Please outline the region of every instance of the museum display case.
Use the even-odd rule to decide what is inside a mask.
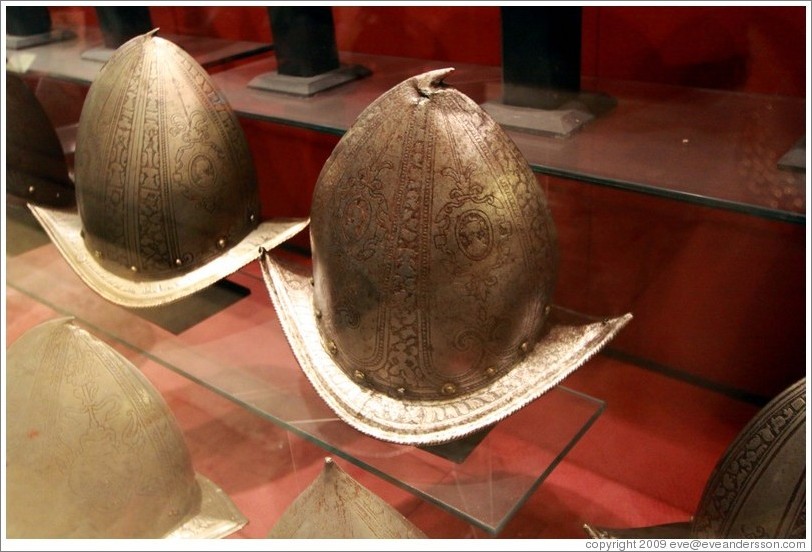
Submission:
[[[39,322],[65,316],[123,354],[154,382],[183,427],[197,471],[217,481],[249,523],[229,538],[264,538],[292,503],[324,470],[325,455],[403,516],[409,530],[430,538],[585,538],[583,523],[599,528],[658,526],[691,518],[718,459],[764,405],[807,374],[807,111],[803,7],[583,7],[562,16],[581,33],[577,67],[579,91],[567,90],[566,113],[556,112],[556,122],[572,123],[596,97],[602,106],[561,134],[520,124],[544,107],[520,105],[499,123],[545,198],[558,243],[557,276],[550,300],[556,315],[575,324],[630,316],[603,346],[533,400],[462,437],[438,443],[397,443],[357,429],[335,412],[318,386],[318,365],[305,370],[287,319],[290,312],[269,288],[272,277],[295,280],[265,262],[268,255],[296,274],[310,274],[319,259],[307,224],[323,169],[364,110],[393,88],[422,74],[443,74],[442,85],[469,98],[475,114],[505,103],[516,75],[503,72],[503,53],[528,44],[502,40],[508,19],[499,7],[333,6],[331,12],[338,57],[319,69],[364,68],[355,80],[307,94],[256,88],[256,78],[280,73],[270,9],[265,6],[148,7],[157,35],[188,52],[232,111],[247,144],[256,178],[259,221],[301,221],[265,251],[258,248],[252,261],[216,277],[216,282],[157,306],[116,302],[92,289],[67,260],[46,219],[18,201],[4,200],[6,348]],[[85,178],[81,159],[102,160],[106,137],[99,132],[92,153],[76,147],[80,115],[104,64],[81,55],[104,41],[95,7],[50,7],[52,27],[71,30],[72,39],[5,51],[7,75],[28,85],[54,125],[72,179]],[[338,195],[326,207],[334,220],[351,214]],[[404,107],[385,110],[381,120],[407,120]],[[183,426],[191,408],[200,426]],[[219,164],[198,174],[219,175]],[[404,133],[397,139],[421,151]],[[510,242],[508,256],[525,246]],[[456,135],[446,150],[461,146]],[[172,152],[177,163],[187,149]]]

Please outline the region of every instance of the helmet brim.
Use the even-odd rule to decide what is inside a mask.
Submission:
[[[275,219],[263,222],[238,243],[201,267],[175,277],[144,281],[132,281],[111,273],[99,264],[87,249],[81,236],[82,224],[77,209],[57,209],[29,204],[29,208],[70,266],[90,288],[106,299],[120,306],[138,308],[159,306],[174,302],[204,288],[233,273],[258,258],[260,249],[272,249],[295,235],[307,226],[309,219]]]
[[[197,473],[196,480],[201,490],[201,506],[199,512],[169,533],[163,538],[182,539],[217,539],[226,537],[237,531],[246,525],[249,520],[239,511],[230,498],[222,489],[205,477]]]
[[[506,374],[483,388],[464,395],[442,400],[418,400],[398,399],[359,385],[342,370],[322,345],[313,309],[313,287],[310,283],[311,276],[305,267],[284,266],[267,251],[259,257],[264,279],[284,332],[303,371],[319,395],[342,420],[361,432],[383,440],[405,445],[424,445],[437,444],[461,438],[497,422],[533,401],[556,385],[595,354],[632,318],[631,314],[598,321],[587,321],[563,309],[555,308],[551,311],[549,327],[534,349]]]

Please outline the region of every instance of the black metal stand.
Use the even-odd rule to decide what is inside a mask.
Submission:
[[[6,44],[8,49],[18,50],[73,38],[75,34],[69,30],[52,28],[52,22],[49,11],[47,6],[27,7],[18,7],[6,7]]]
[[[144,34],[152,30],[153,26],[148,6],[108,6],[95,8],[103,40],[103,45],[89,49],[81,54],[82,59],[102,62],[106,62],[119,47],[134,37]]]
[[[482,107],[503,126],[538,134],[568,135],[615,105],[615,100],[604,94],[583,92],[580,87],[581,67],[581,7],[514,6],[501,8],[502,34],[503,97],[501,101],[486,102]]]
[[[339,64],[332,11],[330,6],[308,7],[299,6],[289,7],[268,7],[277,61],[277,70],[257,76],[249,83],[248,87],[303,96],[308,96],[372,74],[367,68],[359,65],[343,65]]]

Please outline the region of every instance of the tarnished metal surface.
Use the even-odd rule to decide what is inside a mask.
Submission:
[[[583,527],[588,536],[599,539],[626,538],[701,538],[752,539],[756,538],[801,539],[806,538],[806,378],[788,388],[762,408],[729,446],[706,483],[700,503],[694,516],[688,521],[666,525],[623,529],[607,528],[587,524]]]
[[[128,41],[113,54],[91,86],[82,110],[77,137],[75,172],[78,204],[87,247],[107,270],[134,280],[163,278],[192,270],[214,258],[246,236],[259,222],[259,201],[251,155],[238,121],[226,100],[218,92],[205,70],[174,43],[147,33]]]
[[[268,538],[293,539],[398,539],[427,538],[425,534],[382,499],[361,485],[340,468],[331,458],[326,458],[324,467],[319,477],[298,496],[282,515],[268,534]]]
[[[113,349],[67,319],[56,319],[32,328],[11,345],[7,350],[6,471],[6,498],[7,536],[11,538],[155,538],[181,536],[200,538],[222,537],[237,530],[248,522],[218,487],[194,473],[184,437],[164,399],[138,369]]]
[[[398,398],[437,399],[462,395],[481,388],[500,377],[534,348],[542,333],[556,279],[558,256],[555,228],[543,194],[527,162],[501,128],[467,96],[441,83],[450,70],[438,70],[411,78],[385,93],[364,111],[327,160],[315,188],[310,219],[315,283],[314,308],[321,313],[319,328],[324,345],[335,350],[333,357],[348,375],[367,387]]]
[[[19,76],[6,71],[6,116],[5,120],[6,152],[6,191],[14,198],[35,204],[57,206],[67,206],[73,204],[75,199],[73,182],[70,178],[66,160],[56,132],[43,107],[35,95]]]
[[[558,263],[556,232],[544,196],[526,161],[502,129],[468,97],[441,82],[451,69],[425,73],[400,83],[371,104],[343,137],[324,166],[315,189],[311,214],[314,287],[300,287],[301,281],[275,265],[268,255],[263,260],[268,286],[302,367],[322,397],[346,422],[376,437],[402,443],[427,444],[453,440],[495,422],[546,392],[594,354],[632,317],[627,315],[603,323],[565,326],[549,319]]]
[[[151,33],[131,39],[113,54],[91,86],[81,113],[77,136],[75,172],[79,227],[68,212],[54,213],[44,224],[72,267],[98,292],[113,302],[128,306],[151,306],[177,300],[227,275],[258,257],[258,244],[269,249],[280,242],[269,242],[268,228],[259,226],[259,199],[251,154],[237,118],[204,69],[178,46]],[[276,232],[281,236],[305,221],[299,220]]]

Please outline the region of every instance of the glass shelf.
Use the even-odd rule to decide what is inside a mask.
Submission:
[[[617,105],[566,138],[507,130],[535,172],[634,191],[794,223],[806,223],[806,171],[782,167],[782,160],[806,135],[805,99],[630,82],[584,79],[582,90],[612,97]],[[274,56],[245,61],[236,67],[211,75],[239,116],[301,127],[340,136],[350,127],[362,110],[389,88],[410,77],[426,71],[452,66],[457,70],[446,80],[479,104],[501,100],[501,67],[341,52],[342,64],[363,66],[373,71],[370,76],[306,98],[249,88],[251,79],[277,69]],[[82,52],[101,43],[98,27],[76,28],[77,39],[18,51],[7,51],[7,68],[19,72],[32,72],[89,85],[102,64],[80,58]],[[206,66],[271,50],[270,44],[168,35]]]
[[[779,168],[779,161],[805,134],[805,99],[627,82],[586,80],[582,84],[583,91],[605,94],[616,100],[616,106],[565,138],[508,130],[511,136],[536,172],[661,196],[795,223],[804,223],[806,208],[805,171]],[[254,77],[276,69],[274,57],[252,61],[212,76],[240,116],[302,127],[338,135],[343,134],[367,105],[400,81],[429,70],[453,66],[457,70],[445,80],[480,104],[501,99],[501,68],[394,57],[341,53],[341,63],[362,65],[372,70],[372,76],[305,98],[254,89],[247,86]]]
[[[264,418],[426,500],[493,534],[497,534],[605,409],[604,402],[560,385],[493,427],[462,461],[454,461],[426,449],[389,443],[366,436],[337,418],[318,396],[301,371],[286,340],[256,262],[227,278],[232,285],[241,286],[251,292],[176,334],[136,311],[120,307],[98,296],[79,279],[21,206],[7,206],[7,232],[6,285],[77,321],[103,340],[123,343],[164,366],[220,394]],[[209,300],[205,290],[171,306],[174,313],[200,311],[200,303]]]
[[[102,67],[104,62],[81,58],[83,53],[102,46],[102,35],[99,27],[80,27],[72,30],[76,35],[75,39],[18,50],[6,50],[6,69],[18,73],[36,73],[83,84],[91,84]],[[159,31],[157,36],[170,40],[182,48],[204,67],[209,68],[217,64],[224,63],[272,50],[272,45],[258,42],[235,41],[216,38],[169,34],[164,34]]]

